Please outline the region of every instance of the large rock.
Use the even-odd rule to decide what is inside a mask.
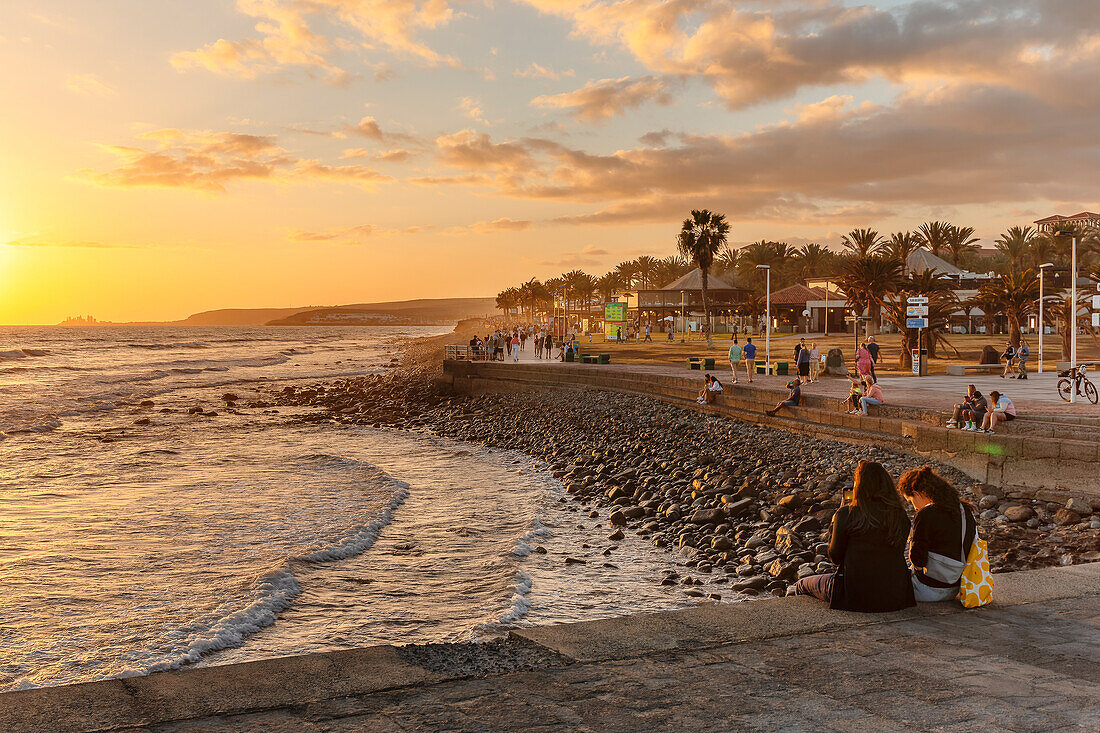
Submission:
[[[1055,512],[1054,517],[1055,522],[1060,525],[1065,526],[1078,523],[1081,519],[1078,513],[1066,508],[1062,508]]]
[[[1034,516],[1034,511],[1029,506],[1013,506],[1006,509],[1004,513],[1009,520],[1015,522],[1025,522]]]
[[[693,513],[688,521],[692,523],[701,525],[722,523],[726,518],[725,512],[721,509],[701,509]]]
[[[987,345],[983,348],[979,363],[982,364],[996,364],[1000,363],[1000,358],[1001,350],[991,345]]]

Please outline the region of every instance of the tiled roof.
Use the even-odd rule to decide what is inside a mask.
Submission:
[[[777,305],[805,305],[806,302],[812,300],[824,300],[826,296],[824,288],[810,288],[801,284],[795,284],[771,294],[771,303]]]
[[[696,268],[675,281],[663,287],[662,290],[701,290],[702,286],[702,274],[700,269]],[[726,282],[712,273],[708,273],[708,289],[734,289],[731,285]]]

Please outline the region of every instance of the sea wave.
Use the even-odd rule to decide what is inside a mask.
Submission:
[[[49,355],[49,351],[42,349],[22,348],[24,349],[16,349],[0,351],[0,360],[4,360],[21,359],[29,357],[40,357]]]
[[[287,559],[285,563],[266,572],[254,581],[248,590],[246,606],[217,620],[204,629],[190,630],[186,650],[171,657],[124,669],[110,677],[131,677],[177,668],[197,661],[210,653],[242,645],[247,638],[274,623],[279,613],[288,608],[302,590],[293,568],[300,563],[320,563],[348,558],[362,553],[373,545],[382,529],[392,522],[394,512],[408,498],[409,485],[394,479],[383,471],[369,464],[354,462],[364,467],[372,484],[390,485],[394,490],[391,499],[371,521],[352,529],[343,537],[313,551]],[[319,453],[317,457],[333,458]]]
[[[131,348],[136,348],[157,350],[180,349],[204,349],[210,347],[208,343],[199,341],[190,341],[186,342],[150,343],[130,343],[126,345]]]

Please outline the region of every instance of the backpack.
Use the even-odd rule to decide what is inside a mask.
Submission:
[[[974,539],[968,553],[966,563],[960,578],[960,588],[957,598],[965,608],[974,608],[986,605],[992,601],[994,582],[989,563],[987,544],[978,534],[976,525]],[[965,510],[961,508],[963,515],[963,539],[966,531]]]

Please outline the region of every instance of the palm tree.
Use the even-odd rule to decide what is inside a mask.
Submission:
[[[928,296],[928,326],[925,330],[929,357],[935,359],[937,346],[941,342],[950,346],[946,339],[946,330],[950,317],[960,306],[952,286],[952,281],[945,275],[934,270],[926,270],[911,275],[899,283],[897,289],[883,303],[883,316],[896,328],[902,337],[899,367],[905,369],[909,361],[912,350],[918,347],[919,330],[907,328],[907,299],[911,296]]]
[[[881,251],[884,253],[901,261],[906,272],[908,272],[908,267],[907,262],[910,255],[925,246],[920,236],[911,232],[897,232],[892,234],[889,241],[884,244]]]
[[[678,238],[679,251],[684,257],[690,260],[700,269],[704,315],[704,327],[707,338],[707,349],[713,349],[708,296],[708,273],[720,248],[727,243],[730,226],[723,215],[714,213],[708,210],[692,210],[690,217],[684,220]]]
[[[739,252],[737,262],[737,270],[742,282],[753,284],[756,289],[763,291],[764,285],[764,276],[757,265],[766,265],[777,269],[781,263],[778,259],[774,243],[761,240],[743,247]],[[773,272],[773,276],[777,273]]]
[[[796,250],[793,260],[796,275],[798,280],[804,280],[810,277],[832,275],[835,255],[823,246],[817,243],[808,243]]]
[[[609,302],[623,287],[622,280],[614,270],[605,274],[596,280],[596,287],[605,302]]]
[[[1009,322],[1009,339],[1014,345],[1019,343],[1021,332],[1021,323],[1034,310],[1039,294],[1039,277],[1033,269],[1007,273],[982,286],[973,301],[988,314],[1004,314]]]
[[[1068,325],[1072,313],[1076,313],[1076,327],[1088,330],[1092,337],[1095,344],[1097,340],[1097,330],[1092,326],[1090,311],[1092,293],[1085,291],[1079,290],[1077,308],[1073,309],[1071,305],[1071,298],[1068,292],[1062,295],[1048,296],[1044,299],[1044,319],[1056,325],[1059,332],[1062,360],[1069,360],[1071,353],[1072,328]]]
[[[867,329],[869,333],[875,333],[880,319],[882,306],[887,296],[897,290],[903,281],[903,268],[901,262],[892,257],[881,255],[865,255],[851,258],[845,265],[841,275],[837,281],[857,315],[867,310],[871,320]]]
[[[1032,243],[1035,238],[1035,233],[1031,226],[1022,227],[1018,226],[1012,226],[995,241],[995,248],[1005,257],[1010,271],[1020,270],[1040,264],[1033,261]]]
[[[519,306],[521,302],[521,295],[520,290],[514,287],[510,287],[500,292],[496,297],[496,304],[497,308],[503,311],[506,317],[510,313],[511,309]]]
[[[654,277],[654,281],[658,287],[664,287],[681,277],[692,269],[692,265],[685,259],[677,255],[672,255],[658,261]]]
[[[727,245],[723,247],[716,257],[716,270],[722,275],[734,272],[737,268],[739,255],[738,251]]]
[[[974,229],[970,227],[963,227],[951,226],[948,231],[946,245],[952,264],[958,267],[964,255],[979,250],[977,243],[979,239],[973,237]]]
[[[854,229],[841,239],[845,249],[858,256],[865,256],[876,253],[885,242],[877,231],[870,229]]]
[[[935,221],[923,223],[918,229],[917,234],[926,248],[938,257],[946,247],[951,226],[948,222]]]
[[[653,280],[659,260],[653,257],[644,255],[637,258],[634,263],[638,287],[641,289],[651,289],[653,284]]]
[[[639,280],[637,267],[635,261],[625,261],[616,266],[615,272],[626,287],[633,287]]]

